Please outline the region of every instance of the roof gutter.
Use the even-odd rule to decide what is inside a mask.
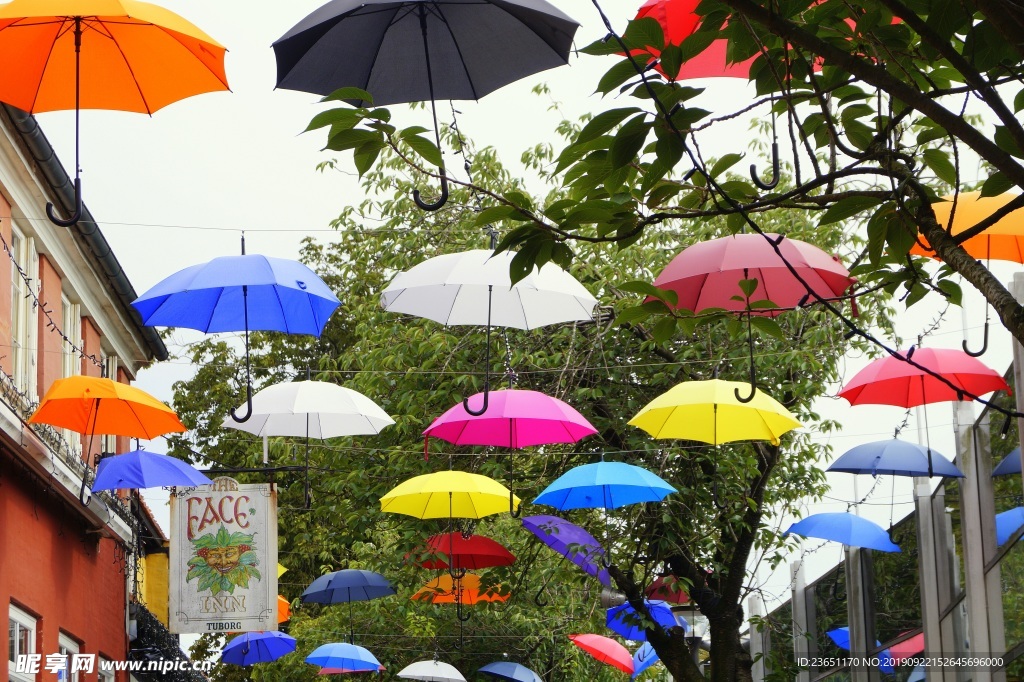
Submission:
[[[137,294],[88,208],[83,205],[83,213],[73,232],[92,254],[123,307],[135,325],[155,359],[161,361],[168,359],[168,350],[156,330],[143,324],[138,311],[130,305],[137,298]],[[20,137],[26,148],[39,167],[56,200],[57,206],[65,216],[72,214],[75,208],[74,185],[49,142],[40,128],[33,115],[3,102],[2,111]]]

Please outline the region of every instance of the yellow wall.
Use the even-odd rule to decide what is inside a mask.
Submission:
[[[143,567],[140,591],[144,603],[149,611],[154,614],[164,626],[168,626],[169,618],[169,609],[168,604],[169,592],[168,555],[161,553],[148,554],[143,559]]]

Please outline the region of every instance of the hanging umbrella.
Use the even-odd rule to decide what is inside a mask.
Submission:
[[[606,626],[615,633],[628,640],[643,642],[648,641],[644,628],[640,622],[640,617],[632,606],[628,602],[606,610]],[[644,600],[651,618],[659,625],[667,630],[678,626],[688,630],[688,624],[678,622],[670,607],[665,602],[659,601]]]
[[[407,666],[397,673],[398,678],[419,680],[423,682],[467,682],[461,674],[454,666],[436,660],[415,662]]]
[[[352,601],[366,601],[396,594],[396,592],[387,579],[379,573],[358,569],[345,569],[323,575],[314,580],[301,595],[302,602],[326,604],[349,603],[350,627],[350,641],[354,644],[354,637],[352,609]]]
[[[353,672],[378,671],[381,665],[372,653],[365,648],[348,643],[329,643],[319,647],[304,659],[306,663],[317,665],[327,668],[343,668]]]
[[[173,457],[141,450],[136,450],[126,453],[102,458],[97,466],[96,478],[92,486],[92,491],[127,489],[137,489],[174,486],[189,487],[212,484],[212,480],[185,462]]]
[[[647,669],[660,660],[650,643],[645,641],[632,656],[634,670],[631,676],[634,679]]]
[[[495,586],[484,589],[481,584],[480,577],[474,574],[468,573],[462,576],[454,578],[446,574],[442,575],[426,584],[410,597],[413,601],[420,601],[435,604],[445,604],[472,605],[478,603],[505,602],[510,598],[510,593],[501,594],[498,590],[502,586]]]
[[[961,350],[929,348],[918,349],[875,360],[855,375],[838,394],[853,405],[868,404],[894,405],[907,408],[938,402],[966,400],[998,390],[1009,391],[1009,387],[1001,375]],[[914,362],[941,376],[952,384],[953,388],[921,369],[903,360],[910,356]]]
[[[892,542],[884,529],[872,522],[848,512],[820,513],[811,515],[791,525],[784,535],[794,534],[809,538],[816,538],[839,542],[847,546],[868,548],[886,552],[900,552],[900,548]]]
[[[802,425],[789,411],[774,399],[757,389],[751,402],[743,402],[737,396],[739,388],[744,387],[743,383],[713,379],[702,381],[689,381],[678,384],[649,403],[627,423],[647,431],[653,438],[694,440],[717,445],[734,441],[765,440],[777,445],[782,434]]]
[[[231,417],[242,423],[251,417],[253,408],[249,354],[249,334],[251,330],[280,331],[290,334],[307,334],[320,337],[328,318],[341,303],[328,286],[308,267],[296,261],[257,255],[246,255],[243,235],[241,256],[219,257],[205,263],[188,267],[164,279],[135,300],[132,305],[140,314],[144,325],[191,328],[206,333],[244,331],[247,375],[247,412],[239,417],[232,408]]]
[[[669,583],[664,576],[656,578],[645,590],[645,595],[648,599],[663,601],[679,605],[689,604],[690,600],[689,596],[682,586],[682,583],[674,579]]]
[[[159,6],[136,0],[14,0],[0,6],[0,63],[18,65],[0,74],[0,100],[30,113],[75,109],[75,195],[73,212],[66,220],[58,218],[51,203],[45,207],[50,221],[62,226],[72,226],[81,218],[82,202],[79,156],[79,113],[82,108],[152,113],[176,101],[202,93],[228,89],[224,65],[225,48],[183,18]]]
[[[997,545],[1004,545],[1024,524],[1024,507],[1017,507],[996,515],[996,527]]]
[[[520,664],[509,661],[498,661],[487,664],[478,669],[478,672],[500,680],[505,680],[509,682],[543,682],[542,678],[534,671]]]
[[[244,666],[250,666],[257,663],[274,661],[296,650],[296,641],[294,637],[279,631],[258,631],[245,633],[237,636],[227,643],[221,653],[221,662]]]
[[[474,534],[467,536],[459,531],[431,536],[427,540],[426,545],[418,554],[425,554],[429,557],[417,563],[420,567],[432,569],[475,570],[490,567],[511,565],[515,560],[515,556],[501,544],[488,537]]]
[[[1013,450],[993,469],[992,476],[997,476],[1013,474],[1020,474],[1022,469],[1022,462],[1021,449],[1019,446]]]
[[[457,0],[333,0],[307,16],[273,44],[277,61],[277,87],[325,95],[347,86],[369,91],[378,105],[430,100],[437,146],[441,148],[435,100],[478,99],[496,89],[537,72],[566,64],[578,23],[544,0],[486,0],[470,3]],[[417,205],[426,210],[438,210],[448,198],[444,167],[440,168],[442,190],[440,200],[429,205],[414,194]]]
[[[604,636],[593,634],[575,634],[567,636],[577,646],[600,662],[608,664],[630,674],[634,671],[632,657],[627,649],[616,641]]]
[[[965,476],[952,462],[939,453],[927,447],[893,438],[859,445],[847,451],[828,467],[826,471],[860,474],[904,476],[930,476],[934,475],[954,477]]]
[[[291,611],[291,602],[282,595],[278,595],[277,602],[278,620],[276,621],[280,624],[290,621]]]
[[[400,484],[380,498],[382,511],[409,515],[420,519],[443,518],[463,518],[476,519],[507,511],[510,492],[505,486],[485,476],[461,471],[441,471],[412,478]],[[513,495],[514,504],[518,507],[521,500]]]
[[[339,674],[346,674],[370,672],[374,672],[378,673],[386,669],[382,664],[375,670],[358,670],[343,668],[322,668],[317,674],[321,676]]]
[[[906,659],[914,656],[924,651],[925,647],[925,637],[923,632],[891,646],[888,651],[897,663],[901,663]],[[901,632],[901,636],[907,634]]]
[[[571,561],[589,575],[597,578],[603,585],[610,586],[611,581],[607,571],[601,564],[605,551],[594,537],[575,524],[556,516],[539,515],[522,518],[522,525],[541,540],[544,544]]]
[[[926,682],[927,676],[925,669],[923,665],[918,665],[913,668],[907,678],[906,682]]]
[[[575,467],[555,480],[534,500],[534,504],[546,504],[560,510],[583,508],[598,508],[613,509],[631,504],[659,501],[677,490],[661,478],[643,468],[620,462],[601,462]]]
[[[840,648],[849,651],[851,650],[849,628],[844,626],[830,631],[826,632],[827,636]],[[895,674],[894,664],[895,660],[888,649],[880,652],[878,666],[879,670],[887,674]],[[882,644],[876,640],[876,648]]]

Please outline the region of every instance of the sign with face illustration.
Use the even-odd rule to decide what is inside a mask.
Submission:
[[[240,484],[228,477],[219,477],[210,485],[193,488],[178,488],[171,497],[170,584],[170,632],[175,633],[235,632],[277,629],[277,520],[276,491],[272,484]]]

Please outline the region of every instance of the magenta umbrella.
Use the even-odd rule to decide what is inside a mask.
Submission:
[[[428,456],[428,441],[431,436],[456,445],[469,446],[488,446],[515,449],[561,443],[574,443],[598,432],[576,409],[561,400],[537,391],[513,389],[490,391],[487,409],[479,415],[468,412],[463,402],[458,403],[436,419],[424,432],[424,457]],[[485,400],[484,393],[477,393],[464,402],[472,410],[476,412]],[[512,508],[510,491],[510,514]],[[510,480],[511,476],[511,458],[510,454]]]

